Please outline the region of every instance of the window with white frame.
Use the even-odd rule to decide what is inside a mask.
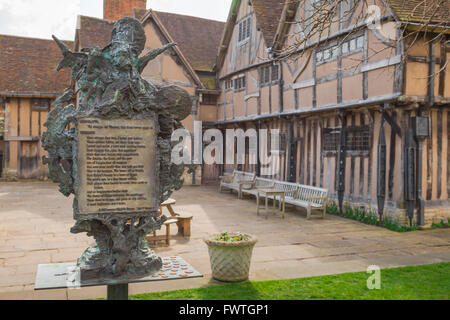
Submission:
[[[243,42],[250,38],[251,22],[251,17],[246,17],[248,18],[244,18],[238,25],[238,43]]]
[[[338,55],[339,49],[338,45],[324,49],[320,49],[316,51],[316,62],[318,63],[322,63],[330,61],[336,59]]]
[[[358,51],[363,49],[364,45],[364,36],[362,35],[346,41],[342,43],[342,54],[344,55],[351,54]]]
[[[362,35],[345,41],[340,45],[342,55],[349,55],[361,51],[364,47],[364,35]],[[316,49],[316,63],[319,64],[334,60],[338,57],[339,51],[339,45],[334,46],[323,49]]]
[[[227,80],[224,81],[225,89],[225,90],[229,90],[233,89],[233,80],[231,79]]]
[[[240,91],[245,89],[246,87],[246,80],[245,76],[240,76],[242,77],[235,78],[234,81],[234,91]]]

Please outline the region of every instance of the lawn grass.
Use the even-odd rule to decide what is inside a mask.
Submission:
[[[401,300],[422,299],[429,300],[433,299],[448,300],[450,291],[450,263],[438,263],[427,265],[385,269],[381,269],[381,289],[368,290],[366,282],[370,274],[363,272],[351,273],[285,280],[250,282],[215,285],[194,289],[142,294],[131,296],[132,300],[291,300],[314,299],[344,300],[374,299]]]

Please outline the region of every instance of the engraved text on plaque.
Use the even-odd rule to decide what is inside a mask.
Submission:
[[[156,189],[155,152],[156,143],[155,128],[152,120],[130,120],[126,119],[112,120],[107,120],[95,118],[85,118],[78,121],[78,173],[79,177],[78,198],[78,214],[85,214],[124,213],[131,214],[143,214],[157,211]]]

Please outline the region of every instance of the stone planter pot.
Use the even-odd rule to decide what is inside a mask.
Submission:
[[[248,279],[253,248],[258,240],[255,236],[246,234],[250,240],[234,242],[218,241],[213,239],[218,235],[212,235],[205,238],[204,240],[208,247],[212,272],[212,276],[214,279],[226,282],[235,282],[244,281]]]

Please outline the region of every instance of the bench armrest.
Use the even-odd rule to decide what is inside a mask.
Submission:
[[[255,186],[256,182],[252,180],[241,180],[237,182],[239,186],[239,190],[242,191],[244,185],[250,185],[250,188],[244,188],[247,190],[255,189]]]
[[[219,176],[219,178],[221,181],[222,182],[231,183],[233,180],[233,175],[226,175],[222,176]]]

